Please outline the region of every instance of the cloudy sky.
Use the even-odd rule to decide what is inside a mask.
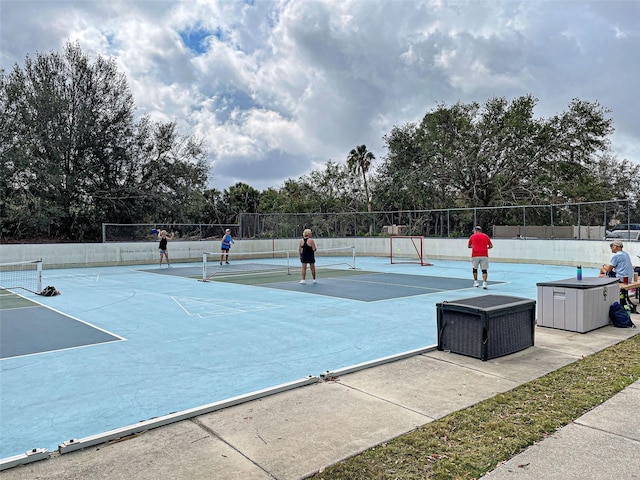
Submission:
[[[351,148],[364,143],[380,160],[386,153],[382,137],[394,126],[418,121],[436,105],[476,101],[482,104],[492,97],[514,98],[528,93],[539,99],[536,116],[547,117],[566,110],[571,98],[597,102],[610,110],[616,131],[610,140],[617,157],[640,163],[640,0],[523,0],[479,0],[457,1],[435,0],[102,0],[0,0],[0,67],[7,69],[37,53],[62,52],[67,41],[78,42],[86,55],[115,58],[135,97],[138,114],[148,113],[154,120],[177,121],[181,132],[204,137],[210,150],[211,186],[222,190],[240,181],[262,190],[324,167],[326,161],[344,162]]]

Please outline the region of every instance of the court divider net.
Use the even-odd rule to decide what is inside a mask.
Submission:
[[[390,236],[390,264],[407,263],[416,263],[422,266],[432,266],[433,264],[428,261],[425,255],[423,237],[419,236]]]
[[[202,261],[202,281],[206,282],[219,275],[256,274],[264,274],[285,272],[290,275],[294,269],[299,269],[301,265],[298,250],[275,250],[262,252],[237,252],[229,251],[228,262],[226,253],[222,258],[220,252],[203,252]],[[318,249],[315,256],[317,269],[342,267],[356,269],[356,253],[355,246],[324,249]]]
[[[42,259],[37,260],[6,263],[0,263],[0,287],[7,290],[16,289],[23,289],[36,294],[42,291]]]

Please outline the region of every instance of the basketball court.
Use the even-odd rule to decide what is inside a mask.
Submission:
[[[536,299],[536,282],[568,278],[574,274],[573,268],[537,265],[491,264],[489,290],[472,288],[470,262],[438,261],[434,266],[392,265],[384,258],[358,258],[358,268],[334,266],[319,270],[318,283],[300,284],[299,266],[291,271],[246,272],[232,262],[203,282],[201,263],[180,264],[160,269],[157,265],[43,270],[43,285],[53,285],[63,294],[46,298],[19,289],[0,297],[0,459],[36,448],[55,450],[62,442],[96,435],[135,423],[256,392],[269,390],[287,383],[436,345],[436,303],[492,293]]]

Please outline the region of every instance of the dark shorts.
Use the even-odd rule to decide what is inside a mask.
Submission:
[[[301,256],[300,259],[302,264],[314,264],[315,262],[315,257],[313,256]]]
[[[221,249],[221,251],[229,252],[230,248],[230,246],[228,247],[222,246]]]

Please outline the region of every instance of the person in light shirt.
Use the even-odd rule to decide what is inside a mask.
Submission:
[[[633,270],[632,262],[628,253],[623,251],[623,243],[618,240],[611,242],[610,246],[612,254],[612,256],[609,264],[603,264],[600,270],[600,277],[606,277],[617,278],[621,280],[626,276],[628,280],[632,280],[634,268]]]

